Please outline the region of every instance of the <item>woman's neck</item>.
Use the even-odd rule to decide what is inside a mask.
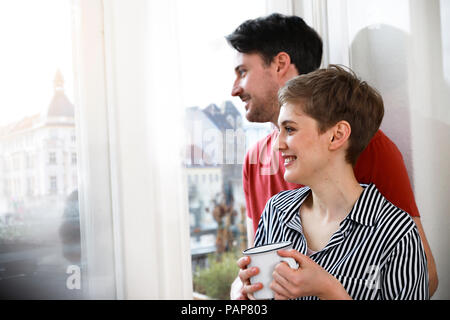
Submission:
[[[357,181],[354,175],[352,166],[348,165],[319,180],[317,183],[310,185],[312,191],[311,195],[305,203],[311,211],[327,221],[342,221],[348,214],[361,194],[363,189]]]

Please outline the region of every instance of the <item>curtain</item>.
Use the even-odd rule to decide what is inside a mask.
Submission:
[[[100,127],[88,127],[93,130],[107,130],[107,138],[100,147],[105,148],[109,158],[107,162],[111,199],[112,238],[116,292],[118,298],[133,299],[192,299],[192,285],[189,240],[189,219],[187,205],[187,193],[183,175],[181,158],[182,114],[178,99],[179,85],[177,26],[174,17],[176,1],[101,1],[83,0],[75,2],[85,20],[76,31],[79,42],[78,47],[94,48],[78,52],[78,67],[85,71],[78,81],[82,84],[90,83],[99,90],[87,90],[80,92],[84,102],[79,107],[87,113],[99,108],[105,108],[105,120],[96,122]],[[97,229],[85,225],[86,251],[101,240],[91,235]],[[86,201],[95,201],[99,199],[89,199],[89,191],[97,192],[91,188],[86,188]],[[91,72],[85,70],[88,63],[92,66]],[[86,215],[95,215],[93,211],[86,211]],[[92,101],[97,101],[99,105],[93,106]],[[99,101],[98,96],[104,96],[104,100]],[[90,23],[92,28],[82,27]]]

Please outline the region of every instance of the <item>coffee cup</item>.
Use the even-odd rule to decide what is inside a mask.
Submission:
[[[273,279],[272,274],[274,269],[277,264],[284,261],[293,269],[298,269],[298,264],[292,257],[282,257],[278,255],[277,251],[281,249],[287,250],[292,248],[292,242],[278,242],[280,243],[275,243],[249,248],[243,251],[244,256],[249,256],[251,260],[247,268],[255,267],[259,267],[259,273],[249,279],[252,284],[259,282],[263,284],[263,288],[253,293],[254,297],[257,299],[273,299],[274,297],[273,291],[270,288],[270,284]]]

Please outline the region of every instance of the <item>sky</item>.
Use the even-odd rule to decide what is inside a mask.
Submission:
[[[65,79],[65,87],[67,96],[73,102],[73,85],[71,27],[71,14],[68,0],[0,0],[0,126],[46,110],[53,95],[53,82],[56,70],[60,69]]]
[[[70,0],[0,0],[0,82],[0,126],[46,110],[53,95],[53,80],[57,69],[60,69],[65,80],[65,91],[70,101],[74,102],[73,91],[72,38]],[[244,113],[243,103],[237,98],[232,98],[230,94],[234,76],[234,52],[225,41],[224,36],[230,33],[244,20],[264,15],[266,10],[265,1],[257,0],[234,0],[222,1],[200,0],[178,0],[177,5],[177,14],[180,48],[180,65],[182,77],[182,99],[184,107],[197,106],[202,108],[212,103],[219,104],[226,100],[233,101],[241,113]]]
[[[195,106],[204,107],[213,102],[219,103],[226,100],[232,100],[243,114],[245,109],[239,98],[231,98],[231,92],[234,76],[235,51],[226,43],[225,36],[231,33],[245,20],[258,17],[266,14],[266,1],[256,0],[232,0],[222,1],[200,0],[178,0],[178,16],[177,14],[180,54],[181,64],[180,64],[182,80],[182,101],[185,106]]]

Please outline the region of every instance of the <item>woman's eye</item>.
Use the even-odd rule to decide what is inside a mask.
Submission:
[[[288,134],[293,132],[293,128],[289,127],[285,127],[285,130]]]
[[[238,72],[241,77],[245,75],[246,71],[245,69],[239,69]]]

